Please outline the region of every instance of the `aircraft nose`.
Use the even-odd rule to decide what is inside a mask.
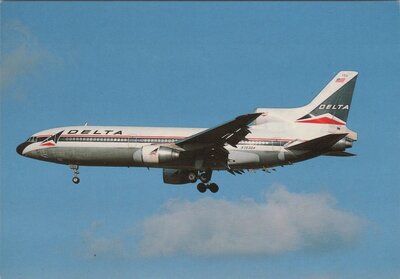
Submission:
[[[16,149],[16,151],[19,155],[23,155],[23,153],[24,149],[31,143],[24,142],[24,143],[19,144]]]

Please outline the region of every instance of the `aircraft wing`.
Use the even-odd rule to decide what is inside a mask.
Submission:
[[[205,130],[189,137],[183,139],[175,143],[176,145],[185,149],[186,150],[195,150],[207,148],[212,147],[217,147],[222,148],[226,144],[236,147],[237,144],[246,137],[246,135],[250,133],[248,125],[256,119],[262,113],[253,113],[249,114],[241,115],[230,121],[216,127]]]

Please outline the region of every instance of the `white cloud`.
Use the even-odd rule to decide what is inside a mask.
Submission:
[[[166,204],[162,213],[146,219],[142,222],[143,237],[140,243],[140,253],[144,256],[163,256],[181,253],[195,255],[240,255],[263,254],[275,254],[302,249],[334,249],[338,247],[353,244],[357,238],[364,222],[361,218],[351,213],[336,208],[334,199],[329,194],[312,194],[292,193],[283,187],[276,187],[267,193],[263,202],[257,202],[253,200],[232,201],[207,198],[202,198],[196,201],[171,201]]]
[[[87,257],[91,258],[99,256],[103,257],[105,256],[109,258],[121,258],[125,257],[125,253],[126,253],[124,245],[124,241],[122,238],[99,236],[99,230],[105,225],[101,222],[93,222],[89,228],[83,234],[83,238],[85,245],[86,250],[85,253]]]
[[[29,28],[19,21],[13,21],[5,24],[3,28],[4,34],[3,33],[2,51],[0,69],[0,88],[3,93],[19,80],[19,78],[30,74],[35,73],[35,72],[42,63],[56,63],[60,62],[56,57],[49,52],[39,43],[37,39],[32,33]]]

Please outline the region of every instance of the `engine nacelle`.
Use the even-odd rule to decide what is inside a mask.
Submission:
[[[178,159],[179,157],[179,151],[171,148],[162,146],[154,145],[146,145],[148,146],[143,146],[143,147],[134,152],[133,157],[134,162],[139,163],[164,163],[173,161]]]
[[[241,165],[256,164],[260,162],[260,158],[259,155],[254,153],[241,151],[230,151],[228,158],[229,164],[231,166]]]
[[[163,179],[164,183],[169,184],[183,184],[190,183],[193,182],[189,180],[189,175],[190,171],[189,170],[171,169],[163,169]]]
[[[332,150],[335,151],[343,151],[347,148],[351,148],[352,146],[352,141],[349,140],[345,138],[343,138],[331,147]]]

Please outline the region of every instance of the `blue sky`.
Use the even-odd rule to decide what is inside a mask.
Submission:
[[[334,279],[339,278],[400,278],[400,250],[399,129],[398,95],[400,87],[400,10],[397,2],[254,3],[228,2],[143,3],[139,2],[32,3],[2,2],[1,7],[2,55],[1,106],[1,277],[6,278],[274,278]],[[53,127],[79,124],[202,127],[211,127],[259,107],[291,107],[306,104],[339,70],[358,70],[359,74],[348,125],[360,135],[352,150],[358,156],[350,158],[319,158],[281,169],[271,174],[259,172],[235,177],[227,173],[217,173],[213,176],[222,188],[218,194],[199,194],[193,185],[178,187],[163,184],[160,170],[116,168],[81,168],[81,184],[73,186],[69,167],[25,159],[16,154],[15,147],[35,132]],[[238,244],[244,242],[243,229],[270,226],[278,231],[248,239],[250,243],[230,251],[230,237],[239,236]],[[271,219],[284,210],[291,218],[288,226],[271,223]],[[298,207],[315,209],[315,214],[298,213]],[[309,233],[314,226],[324,228],[315,234]],[[220,240],[213,245],[204,235]],[[180,228],[196,230],[184,233]]]

